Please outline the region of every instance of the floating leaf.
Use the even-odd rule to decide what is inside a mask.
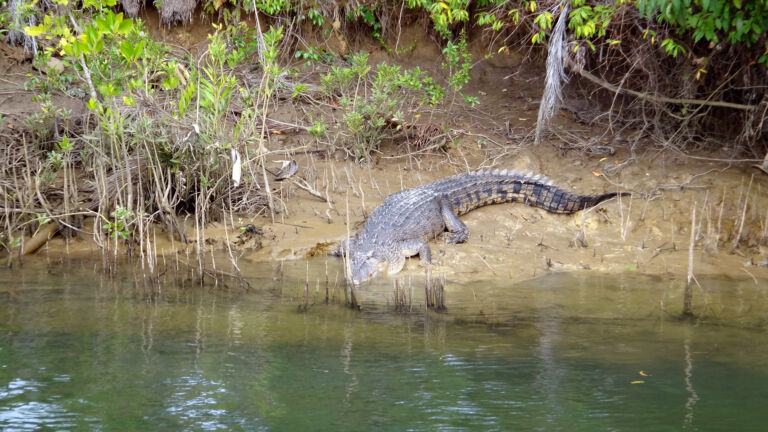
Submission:
[[[635,380],[637,381],[632,381],[631,384],[642,384],[646,382],[642,380]]]

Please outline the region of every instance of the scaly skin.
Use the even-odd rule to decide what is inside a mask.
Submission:
[[[346,253],[345,249],[349,244],[350,278],[354,284],[360,284],[372,278],[387,267],[389,275],[402,271],[406,257],[418,254],[423,261],[431,265],[431,251],[426,242],[447,230],[451,233],[445,240],[452,244],[465,242],[469,236],[469,228],[457,217],[480,207],[498,203],[519,202],[555,213],[569,214],[595,205],[620,194],[610,193],[593,196],[585,196],[566,191],[555,186],[544,177],[504,170],[494,170],[461,174],[425,185],[391,194],[371,215],[362,230],[352,239],[342,243],[341,255]]]

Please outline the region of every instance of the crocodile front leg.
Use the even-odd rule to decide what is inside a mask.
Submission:
[[[454,212],[452,203],[446,198],[442,197],[440,200],[440,209],[443,220],[446,227],[451,234],[446,238],[446,242],[452,244],[462,243],[468,240],[469,236],[469,228],[458,218]]]
[[[411,240],[402,241],[394,254],[388,258],[389,263],[388,274],[392,275],[400,272],[404,266],[406,257],[409,257],[418,254],[420,258],[425,265],[433,265],[431,258],[431,250],[427,243],[419,239],[413,239]]]

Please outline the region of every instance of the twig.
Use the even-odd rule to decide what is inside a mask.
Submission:
[[[741,220],[739,226],[738,233],[734,242],[732,246],[732,251],[736,249],[740,241],[746,216],[746,213],[749,200],[749,194],[754,178],[754,174],[750,177],[750,181],[745,196],[745,200],[743,208]]]
[[[693,253],[695,241],[696,223],[695,225],[696,217],[696,204],[694,201],[692,212],[691,231],[689,247],[688,273],[687,278],[687,283],[684,292],[683,315],[689,316],[693,315],[692,310],[692,281],[696,279],[693,274]]]
[[[753,274],[746,270],[747,269],[742,268],[741,270],[742,270],[749,275],[752,279],[756,286],[759,286],[758,280],[757,279]]]
[[[297,177],[292,179],[291,179],[293,184],[309,193],[310,194],[332,205],[332,201],[326,196],[312,188],[305,180]]]
[[[620,88],[578,67],[572,60],[568,59],[567,64],[572,71],[575,71],[588,80],[605,88],[613,92],[625,93],[642,99],[657,103],[668,103],[680,105],[699,105],[721,107],[742,110],[756,110],[760,105],[748,105],[729,102],[705,100],[693,99],[677,99],[664,96],[660,96],[636,91],[624,88]]]
[[[486,260],[486,259],[476,252],[475,254],[479,257],[484,264],[495,274],[496,274],[496,272],[490,265]]]

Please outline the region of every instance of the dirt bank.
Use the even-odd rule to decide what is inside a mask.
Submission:
[[[328,204],[286,180],[274,189],[283,210],[273,216],[234,215],[225,223],[213,224],[200,232],[208,248],[226,250],[228,245],[241,262],[293,260],[326,253],[349,232],[345,220],[350,219],[349,231],[356,232],[367,216],[389,194],[474,168],[508,168],[545,174],[558,185],[587,195],[617,190],[633,192],[633,196],[609,201],[594,209],[571,215],[556,215],[521,204],[504,204],[484,207],[462,217],[472,232],[469,241],[459,245],[431,244],[439,272],[455,282],[489,279],[521,280],[559,271],[637,272],[685,279],[687,273],[693,213],[696,209],[693,267],[696,275],[721,275],[741,279],[768,280],[766,237],[768,209],[765,178],[746,169],[662,153],[631,158],[626,148],[607,158],[562,151],[552,145],[519,148],[505,145],[505,153],[490,163],[487,152],[479,149],[475,139],[468,135],[444,153],[412,158],[386,157],[367,167],[343,160],[322,160],[313,155],[296,155],[301,168],[298,175],[331,200]],[[53,239],[42,253],[46,255],[99,253],[87,236],[80,236],[73,240]],[[159,234],[154,248],[162,254],[193,252],[197,243],[185,245]],[[418,259],[409,260],[404,275],[423,275]],[[258,230],[254,235],[241,228],[251,224]],[[194,226],[187,226],[187,232],[194,234]]]
[[[599,141],[601,145],[589,152],[552,134],[539,146],[530,145],[529,133],[536,124],[537,96],[541,94],[542,68],[522,63],[521,55],[502,55],[475,65],[466,93],[478,98],[479,106],[434,112],[429,121],[451,131],[443,148],[415,154],[400,143],[388,143],[371,164],[359,165],[342,154],[323,147],[311,152],[299,151],[293,157],[299,162],[299,177],[328,202],[311,195],[291,180],[273,184],[278,211],[273,215],[232,214],[224,222],[196,229],[191,219],[186,222],[186,234],[204,238],[186,245],[166,237],[158,226],[153,249],[160,254],[188,253],[201,244],[210,249],[229,250],[243,262],[299,259],[327,252],[349,232],[355,233],[367,216],[388,194],[458,173],[485,168],[506,168],[545,175],[560,186],[584,194],[629,191],[632,197],[607,202],[594,209],[569,216],[555,215],[522,205],[509,204],[490,206],[472,212],[463,218],[472,233],[468,242],[460,245],[431,244],[439,273],[456,282],[496,278],[520,280],[560,271],[634,272],[685,278],[688,267],[691,230],[693,225],[693,270],[696,275],[722,275],[768,281],[768,176],[745,164],[729,161],[727,145],[717,152],[689,154],[655,145],[646,138],[633,136],[631,131],[617,134],[587,126],[565,111],[557,119],[554,128],[583,142]],[[23,74],[31,67],[21,59],[5,62],[3,70],[13,79],[4,81],[8,93],[4,105],[4,128],[15,127],[37,107],[20,89]],[[88,235],[80,234],[71,239],[55,238],[38,253],[50,256],[65,254],[100,254]],[[271,145],[270,165],[277,168],[287,149],[305,147],[312,139],[304,132],[292,132],[276,138]],[[423,48],[405,56],[403,62],[439,71],[440,60],[434,49]],[[407,263],[405,275],[423,274],[416,258]],[[289,123],[307,123],[293,114],[285,114]],[[388,58],[384,52],[378,50],[371,55],[372,61]],[[85,219],[86,231],[100,225]]]

